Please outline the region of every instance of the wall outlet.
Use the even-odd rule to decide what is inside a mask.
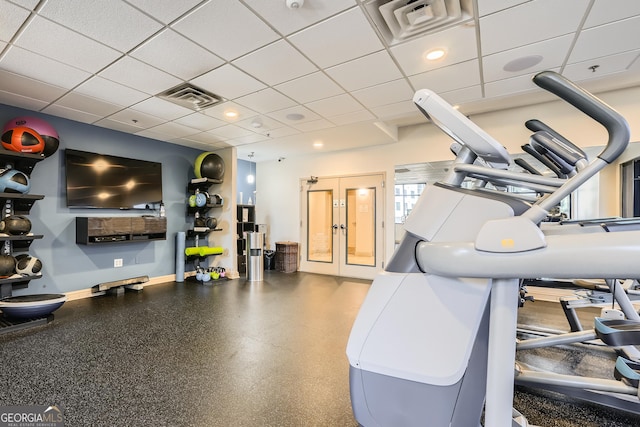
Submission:
[[[114,267],[123,267],[123,259],[114,259]]]

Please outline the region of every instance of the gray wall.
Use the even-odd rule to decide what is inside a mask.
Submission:
[[[45,196],[43,200],[35,202],[29,216],[32,223],[32,233],[44,235],[43,239],[34,240],[28,253],[39,258],[43,264],[43,278],[31,281],[28,288],[13,291],[15,295],[38,293],[61,293],[88,288],[99,283],[145,275],[151,277],[175,274],[175,236],[178,231],[185,231],[188,227],[186,212],[186,189],[188,180],[193,177],[193,162],[200,151],[107,129],[7,106],[0,104],[0,125],[17,116],[37,116],[50,122],[60,136],[60,148],[55,154],[36,164],[31,176],[31,194],[40,194]],[[111,244],[88,246],[75,244],[75,216],[137,216],[154,212],[95,209],[68,209],[66,205],[63,149],[70,148],[159,162],[163,165],[163,194],[168,222],[167,240],[118,244]],[[124,266],[120,268],[113,268],[115,258],[122,258]]]

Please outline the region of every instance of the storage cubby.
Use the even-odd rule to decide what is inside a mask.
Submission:
[[[242,205],[237,205],[236,210],[237,252],[237,264],[239,273],[246,273],[246,244],[245,233],[255,231],[255,205],[248,205],[240,204]]]

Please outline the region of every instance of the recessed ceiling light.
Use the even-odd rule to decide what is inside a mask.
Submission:
[[[302,114],[298,113],[290,113],[286,115],[286,118],[289,120],[296,121],[304,119],[306,117]]]
[[[313,147],[318,148],[320,148],[324,146],[323,142],[319,141],[317,141],[313,143]]]
[[[429,51],[425,54],[425,59],[429,60],[430,61],[434,61],[442,58],[446,55],[446,51],[444,49],[440,48],[436,48]]]
[[[224,113],[225,117],[230,118],[236,118],[238,115],[237,111],[229,110],[225,112]]]
[[[519,72],[534,66],[538,64],[543,60],[543,56],[539,55],[531,55],[522,57],[513,60],[504,65],[503,70],[510,72]]]

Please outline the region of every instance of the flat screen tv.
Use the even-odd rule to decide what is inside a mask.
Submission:
[[[161,163],[82,151],[70,149],[65,149],[66,202],[68,207],[79,208],[138,209],[156,209],[162,201],[162,167]]]

